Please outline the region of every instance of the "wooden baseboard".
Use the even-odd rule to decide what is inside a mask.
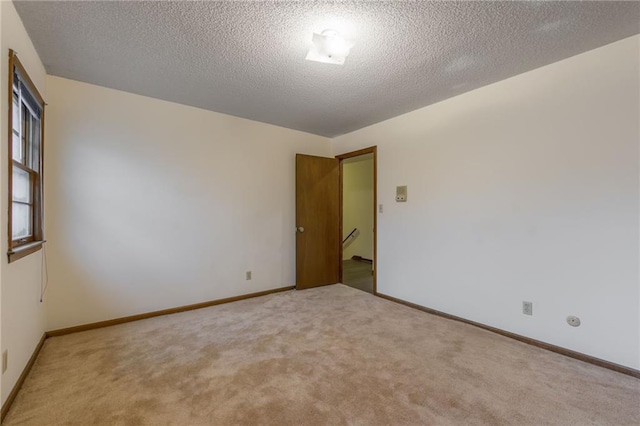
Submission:
[[[288,286],[269,290],[221,299],[167,309],[129,316],[71,327],[48,331],[46,334],[47,337],[55,337],[77,332],[85,331],[144,319],[208,307],[266,295],[290,290],[295,287]]]
[[[2,407],[0,415],[0,422],[2,422],[8,412],[18,393],[30,371],[34,364],[41,349],[42,348],[47,337],[47,333],[44,333],[41,338],[25,367]]]
[[[604,360],[588,355],[551,344],[530,338],[466,319],[429,308],[387,295],[379,293],[376,296],[428,313],[436,315],[444,318],[461,322],[517,340],[521,342],[557,353],[569,357],[591,364],[608,369],[640,379],[640,370],[635,369]]]

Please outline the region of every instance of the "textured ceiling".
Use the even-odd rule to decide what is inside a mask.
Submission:
[[[16,7],[42,59],[49,74],[149,96],[331,137],[343,134],[514,75],[566,58],[640,32],[640,4],[635,2],[374,2],[370,1],[348,2],[99,2],[15,1]],[[305,61],[312,34],[328,28],[337,30],[356,43],[343,66]]]

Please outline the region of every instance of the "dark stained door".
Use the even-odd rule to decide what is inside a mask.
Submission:
[[[340,257],[339,251],[341,242],[339,227],[340,212],[339,169],[339,163],[338,159],[296,154],[296,288],[300,290],[320,286],[337,283],[339,279]]]

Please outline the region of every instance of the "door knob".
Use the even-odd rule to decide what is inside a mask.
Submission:
[[[301,233],[305,232],[304,231],[304,227],[300,226],[301,227],[297,227],[297,231]]]

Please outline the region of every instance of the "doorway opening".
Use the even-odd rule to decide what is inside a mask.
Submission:
[[[342,243],[340,249],[340,282],[351,287],[374,294],[376,294],[376,223],[377,187],[376,171],[377,167],[376,146],[340,155],[336,157],[340,162],[340,233],[342,237]]]

